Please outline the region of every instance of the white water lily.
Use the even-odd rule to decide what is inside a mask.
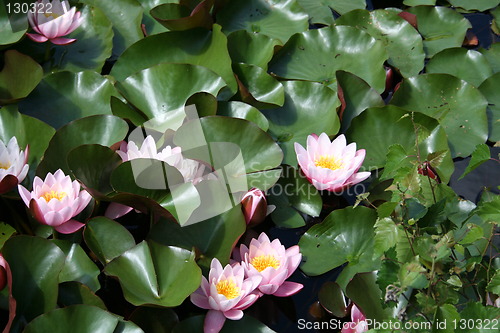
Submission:
[[[8,192],[19,183],[23,181],[27,174],[29,167],[27,163],[28,155],[28,146],[24,152],[20,150],[16,137],[12,137],[6,145],[0,139],[0,194]]]

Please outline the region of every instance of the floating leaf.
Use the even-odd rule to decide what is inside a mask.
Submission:
[[[380,289],[376,283],[377,277],[375,272],[356,274],[346,287],[346,296],[350,298],[360,309],[367,318],[381,322],[383,320],[387,318],[382,305],[382,294]]]
[[[494,8],[500,4],[500,0],[483,0],[479,1],[461,0],[447,0],[452,6],[457,7],[464,8],[462,9],[469,10],[486,11],[486,10]]]
[[[226,102],[222,101],[218,103],[217,114],[222,116],[226,116],[243,119],[250,121],[254,123],[258,126],[264,131],[267,131],[269,127],[269,123],[266,117],[256,108],[248,104],[241,102],[236,101]]]
[[[295,33],[305,31],[308,27],[308,17],[299,4],[294,0],[284,1],[286,2],[259,0],[248,0],[243,2],[233,1],[226,3],[222,9],[217,12],[217,21],[223,28],[224,33],[228,34],[235,31],[243,29],[255,33],[260,33],[279,40],[284,43]]]
[[[187,250],[171,246],[167,247],[151,241],[143,241],[109,263],[105,268],[105,272],[109,275],[117,277],[122,287],[126,300],[137,306],[148,304],[171,307],[180,305],[187,297],[199,287],[201,279],[201,271],[194,261],[194,254]]]
[[[458,47],[462,45],[467,29],[471,28],[471,23],[459,13],[452,9],[444,7],[422,6],[408,8],[408,12],[417,15],[418,30],[424,38],[424,49],[428,57],[432,57],[437,53],[447,48]]]
[[[479,88],[480,91],[483,95],[488,101],[487,111],[488,123],[488,132],[489,134],[488,139],[493,142],[500,141],[500,94],[498,94],[498,89],[500,82],[500,73],[496,73],[484,81]]]
[[[443,73],[453,75],[472,84],[477,87],[486,79],[493,74],[491,67],[485,57],[480,53],[474,50],[469,50],[457,47],[443,50],[432,57],[426,66],[426,73]]]
[[[485,56],[489,63],[494,73],[500,72],[500,43],[495,43],[491,44],[489,49],[480,49],[479,51]]]
[[[110,100],[111,96],[118,96],[117,92],[109,80],[95,72],[91,71],[85,71],[76,73],[66,72],[57,72],[46,76],[27,98],[19,103],[19,109],[21,113],[29,115],[43,121],[57,129],[72,121],[83,117],[100,114],[112,114],[110,106]],[[92,99],[92,103],[88,102]]]
[[[162,4],[151,9],[150,13],[158,22],[171,31],[182,31],[200,27],[208,29],[212,28],[213,20],[210,12],[214,2],[213,0],[207,0],[201,2],[192,10],[188,7],[182,4],[170,3],[166,4]]]
[[[262,34],[254,33],[243,30],[239,30],[234,32],[233,32],[227,36],[228,42],[228,49],[233,63],[244,63],[261,67],[266,70],[269,62],[273,56],[275,47],[281,45],[279,41]]]
[[[343,291],[336,282],[328,281],[323,284],[318,294],[319,301],[324,308],[336,317],[342,318],[347,315],[346,303]]]
[[[340,103],[335,93],[330,89],[320,84],[311,82],[299,81],[284,81],[282,83],[285,90],[285,102],[282,108],[261,111],[269,119],[269,131],[272,136],[276,138],[285,155],[283,163],[288,164],[293,166],[297,164],[296,155],[294,148],[294,143],[297,142],[305,146],[307,136],[313,133],[321,134],[323,131],[329,135],[333,135],[338,132],[340,125],[336,110]],[[314,103],[311,103],[311,96],[314,96]]]
[[[471,85],[455,77],[445,74],[425,74],[404,80],[392,99],[391,104],[413,111],[421,112],[438,120],[446,132],[453,157],[465,157],[471,154],[477,144],[484,143],[487,138],[487,123],[486,110],[487,102],[480,92]]]
[[[238,320],[226,320],[222,329],[219,333],[232,333],[236,332],[243,333],[271,333],[275,332],[256,319],[249,315],[245,315],[242,319]],[[204,325],[204,316],[194,316],[186,319],[180,322],[174,329],[171,333],[196,332],[202,332]]]
[[[171,332],[173,328],[179,321],[177,315],[173,309],[167,308],[159,308],[143,307],[139,307],[130,315],[129,319],[137,325],[147,333],[160,333]]]
[[[59,283],[58,300],[58,305],[64,307],[72,305],[81,304],[90,305],[98,307],[106,311],[106,307],[103,301],[90,290],[89,287],[79,282],[73,281],[68,281],[70,282]]]
[[[13,227],[8,224],[4,223],[5,222],[0,222],[0,251],[4,245],[4,244],[16,231]]]
[[[324,1],[308,0],[298,0],[299,3],[310,16],[311,23],[320,23],[328,25],[334,23],[334,18],[332,12],[332,10],[341,15],[343,15],[348,12],[352,10],[359,9],[366,9],[366,0],[328,0]]]
[[[375,39],[368,34],[358,29],[347,26],[332,26],[296,34],[282,47],[274,57],[269,66],[270,71],[281,78],[317,81],[336,87],[336,79],[335,74],[338,69],[350,72],[361,78],[381,94],[385,89],[385,72],[383,64],[387,59],[387,54],[383,43]]]
[[[28,20],[26,19],[26,15],[22,15],[22,19],[18,20],[17,21],[16,16],[9,13],[5,4],[0,7],[0,45],[6,45],[14,43],[20,40],[25,34],[27,30],[28,24]]]
[[[401,73],[404,77],[410,77],[416,75],[423,69],[425,55],[421,36],[410,24],[396,13],[389,10],[376,10],[372,11],[362,10],[354,10],[340,17],[335,23],[337,25],[348,25],[362,29],[367,32],[375,38],[383,42],[389,55],[388,63],[398,68]]]
[[[485,144],[478,144],[473,152],[470,161],[466,169],[459,179],[461,179],[478,167],[482,164],[490,159],[490,151],[489,147]]]

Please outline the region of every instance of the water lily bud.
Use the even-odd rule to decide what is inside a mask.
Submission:
[[[259,189],[253,188],[244,195],[241,201],[243,211],[247,225],[254,226],[262,222],[265,218],[268,212],[268,208],[267,201],[263,192]]]
[[[27,33],[26,35],[32,40],[39,43],[49,41],[54,44],[61,45],[66,45],[75,42],[77,39],[61,38],[69,34],[79,27],[83,20],[80,12],[77,12],[75,7],[70,7],[68,1],[53,0],[51,3],[49,0],[38,0],[34,11],[30,11],[28,14],[28,20],[31,26],[36,33]]]
[[[85,225],[71,218],[77,215],[89,204],[91,197],[89,193],[85,190],[80,190],[80,184],[76,181],[72,182],[70,177],[65,175],[59,168],[54,174],[48,173],[44,181],[36,176],[33,182],[33,189],[30,193],[26,188],[21,185],[18,186],[19,192],[22,199],[29,208],[34,218],[38,220],[40,223],[54,227],[59,232],[65,234],[71,234]]]
[[[28,157],[28,147],[26,147],[26,151],[20,151],[16,137],[12,137],[6,146],[2,140],[0,140],[0,194],[6,193],[23,181],[27,174],[29,167],[27,163]]]
[[[370,176],[370,172],[358,172],[364,160],[366,153],[364,149],[356,150],[356,144],[354,143],[347,145],[345,136],[341,135],[331,142],[326,133],[322,133],[319,137],[314,135],[309,135],[307,139],[307,150],[303,148],[300,144],[295,143],[295,149],[299,165],[302,171],[310,182],[319,190],[325,190],[339,193],[346,188],[362,181]]]

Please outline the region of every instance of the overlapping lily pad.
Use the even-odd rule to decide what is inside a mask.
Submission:
[[[488,139],[495,142],[500,140],[500,96],[498,92],[498,88],[500,84],[500,73],[496,73],[484,81],[479,88],[481,92],[488,101],[487,113],[488,119],[488,127],[489,131]]]
[[[459,0],[446,0],[453,6],[462,8],[466,10],[471,10],[486,11],[486,10],[494,8],[500,4],[500,0],[485,0],[479,1]]]
[[[278,40],[269,37],[263,34],[250,32],[243,30],[238,30],[228,35],[228,48],[231,58],[234,63],[244,63],[258,66],[264,69],[267,69],[267,65],[271,59],[274,53],[274,49],[281,44]]]
[[[319,82],[336,87],[336,79],[335,74],[337,70],[349,71],[363,79],[381,94],[385,88],[385,72],[383,64],[388,58],[385,48],[382,42],[375,39],[367,33],[353,27],[345,26],[332,26],[293,35],[274,57],[269,66],[270,71],[280,77],[291,79],[299,79]]]
[[[218,115],[227,116],[237,118],[245,119],[254,123],[260,127],[263,131],[267,131],[269,127],[269,123],[266,117],[256,108],[248,104],[242,102],[236,101],[229,102],[218,102],[217,113]]]
[[[312,23],[332,24],[334,22],[334,18],[332,10],[341,15],[353,10],[358,9],[366,9],[366,0],[328,0],[324,1],[308,0],[298,0],[299,3],[304,9],[308,14]]]

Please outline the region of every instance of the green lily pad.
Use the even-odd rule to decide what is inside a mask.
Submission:
[[[436,0],[404,0],[403,3],[404,4],[408,6],[412,6],[427,5],[433,6],[436,4]]]
[[[36,317],[55,308],[57,304],[58,284],[58,277],[63,267],[65,259],[64,253],[54,244],[50,241],[39,237],[21,235],[9,239],[5,244],[2,250],[3,257],[6,259],[12,272],[12,292],[17,304],[16,307],[16,316],[11,330],[14,332],[19,331],[23,324],[32,320]]]
[[[231,117],[236,118],[244,119],[252,122],[259,126],[263,131],[267,131],[269,127],[269,123],[266,117],[256,108],[248,104],[241,102],[237,101],[225,102],[222,101],[218,103],[217,112],[218,115]]]
[[[494,73],[500,72],[500,43],[492,43],[489,49],[480,49],[479,52],[480,52],[485,56],[491,67]]]
[[[106,16],[112,24],[113,30],[113,49],[112,51],[113,57],[118,57],[128,47],[140,39],[144,37],[141,27],[141,22],[143,14],[143,8],[140,3],[135,0],[105,1],[89,0],[81,0],[80,2],[94,7],[98,7]]]
[[[500,0],[482,0],[478,1],[462,0],[447,0],[451,5],[455,7],[459,7],[469,11],[471,10],[484,11],[494,8],[500,4]]]
[[[140,110],[151,119],[156,118],[160,119],[167,112],[177,110],[185,105],[186,101],[194,94],[198,92],[205,92],[217,96],[219,92],[225,85],[224,80],[213,72],[204,67],[187,64],[163,63],[146,69],[134,74],[122,81],[116,83],[116,87],[125,97],[128,101]]]
[[[424,50],[429,58],[433,56],[437,53],[445,49],[453,47],[459,47],[462,45],[467,29],[471,28],[471,23],[455,10],[446,7],[420,6],[408,8],[408,12],[417,15],[418,30],[424,38]]]
[[[486,79],[491,76],[493,72],[487,60],[480,52],[457,47],[446,49],[438,53],[430,59],[426,66],[426,73],[443,73],[453,75],[472,84],[477,87]]]
[[[246,231],[246,224],[241,210],[241,206],[238,205],[228,211],[199,223],[182,227],[178,224],[167,220],[161,220],[153,226],[147,238],[164,245],[176,246],[188,249],[196,248],[199,252],[201,256],[199,263],[202,267],[209,268],[210,264],[212,258],[217,258],[224,264],[229,263],[229,259],[233,246],[240,237]]]
[[[420,158],[421,162],[431,158],[433,153],[446,152],[441,160],[431,166],[438,172],[443,182],[447,182],[454,170],[452,158],[446,139],[447,137],[442,125],[430,117],[415,112],[412,119],[411,112],[390,105],[380,108],[371,108],[366,110],[360,115],[352,120],[352,124],[346,134],[349,142],[356,142],[358,148],[366,148],[366,156],[363,167],[373,170],[385,166],[386,158],[390,146],[397,144],[401,145],[409,155],[416,155],[416,145],[417,139],[415,133],[417,127]],[[388,128],[387,124],[392,124]]]
[[[130,315],[129,319],[137,325],[146,332],[151,333],[160,333],[171,332],[173,328],[179,321],[178,317],[174,310],[169,308],[159,308],[143,307],[139,307]]]
[[[352,267],[352,277],[357,269],[359,271],[369,271],[373,270],[375,262],[372,261],[374,241],[374,232],[373,227],[377,217],[376,211],[362,206],[354,208],[350,207],[334,211],[325,218],[322,223],[313,226],[301,237],[299,244],[303,257],[303,261],[300,267],[307,274],[313,276],[322,274],[347,262],[349,262],[348,266]]]
[[[16,137],[19,145],[23,151],[29,143],[29,151],[28,162],[30,166],[29,177],[33,178],[36,169],[49,144],[49,142],[55,133],[54,129],[45,123],[37,119],[24,115],[20,114],[14,106],[8,106],[1,109],[0,114],[0,139],[6,144],[14,136]]]
[[[106,264],[126,251],[135,246],[135,240],[128,230],[119,223],[104,217],[96,217],[86,223],[83,236],[84,235],[85,242],[90,249],[103,264]]]
[[[325,309],[336,317],[342,318],[346,316],[347,314],[346,302],[344,294],[342,290],[338,285],[338,284],[332,281],[326,281],[323,285],[318,293],[318,298],[320,303]]]
[[[471,158],[469,163],[466,169],[462,175],[460,176],[459,180],[461,179],[485,162],[489,160],[491,156],[489,147],[485,144],[479,144],[474,151],[471,156]]]
[[[334,18],[332,12],[332,10],[341,15],[343,15],[348,12],[357,9],[366,9],[366,0],[328,0],[324,1],[310,0],[298,0],[299,4],[303,7],[310,17],[311,23],[319,23],[328,25],[334,23]]]
[[[66,307],[72,305],[82,304],[95,306],[100,308],[106,311],[106,307],[103,301],[90,290],[88,286],[76,281],[70,281],[68,282],[60,283],[58,293],[58,305],[61,307]]]
[[[219,333],[232,333],[236,332],[243,333],[273,333],[275,332],[265,325],[256,319],[249,315],[245,315],[242,319],[233,321],[234,320],[226,320],[222,329]],[[204,325],[204,316],[194,316],[186,319],[180,322],[174,329],[171,333],[196,332],[202,332]]]
[[[285,156],[283,162],[293,166],[297,164],[296,154],[294,148],[294,143],[297,142],[305,146],[307,136],[313,133],[320,134],[324,132],[329,135],[333,135],[337,133],[340,127],[340,122],[337,115],[336,110],[340,103],[336,94],[334,91],[318,83],[302,81],[284,81],[282,83],[285,90],[285,102],[282,108],[261,111],[269,119],[269,131],[272,136],[275,137],[278,143],[283,150]],[[314,96],[314,103],[311,102],[311,96]]]
[[[144,13],[142,19],[142,24],[144,24],[145,30],[148,36],[151,35],[158,34],[164,32],[169,30],[162,25],[156,20],[154,18],[150,13],[153,8],[162,4],[169,3],[178,3],[180,0],[135,0],[140,3],[143,8]]]
[[[193,292],[199,287],[201,279],[201,271],[194,261],[194,253],[177,247],[161,245],[151,241],[143,241],[109,263],[105,268],[105,274],[117,277],[122,287],[125,298],[131,303],[137,306],[148,304],[169,307],[178,306]]]
[[[234,72],[238,79],[240,88],[237,96],[244,102],[246,102],[260,108],[269,108],[283,106],[284,100],[284,89],[281,83],[268,74],[261,68],[257,66],[241,63],[233,65]]]
[[[200,27],[211,29],[213,22],[213,20],[210,12],[213,6],[214,0],[201,1],[192,11],[187,5],[173,3],[163,4],[153,8],[150,12],[151,16],[155,18],[158,22],[171,31],[182,31]]]
[[[260,33],[279,40],[284,43],[295,33],[307,30],[308,26],[308,17],[296,0],[291,0],[284,2],[260,0],[248,0],[244,2],[231,1],[225,4],[216,16],[218,24],[222,26],[224,33],[228,34],[235,31],[243,29],[255,33]]]
[[[101,288],[97,277],[100,273],[99,269],[87,255],[79,244],[64,240],[52,240],[65,254],[66,258],[64,266],[59,276],[59,283],[70,281],[76,281],[86,285],[94,292]]]
[[[105,333],[145,333],[132,322],[125,321],[120,317],[97,307],[86,305],[74,305],[64,308],[51,311],[30,322],[23,332],[28,333],[41,333],[49,331],[55,333],[66,333],[69,331],[76,333],[92,333],[96,332]]]
[[[488,126],[486,111],[487,101],[478,90],[471,85],[453,76],[445,74],[424,74],[405,80],[394,95],[391,104],[401,107],[408,110],[421,112],[438,120],[446,132],[453,157],[465,157],[471,154],[477,144],[483,143],[487,140]]]
[[[47,172],[54,172],[58,169],[62,169],[67,175],[71,172],[66,159],[69,152],[80,145],[89,144],[97,144],[105,146],[110,146],[124,139],[128,131],[128,126],[125,121],[117,117],[110,115],[97,115],[76,120],[59,129],[52,138],[37,171],[39,175],[44,177]]]
[[[388,63],[399,69],[403,77],[410,77],[418,74],[424,68],[425,51],[424,53],[422,38],[418,32],[405,20],[392,11],[386,10],[376,10],[372,11],[362,10],[354,10],[342,16],[334,22],[337,25],[349,25],[364,30],[378,40],[382,41],[385,46],[389,56]]]
[[[6,104],[15,102],[25,97],[36,87],[43,77],[43,71],[40,65],[28,56],[18,52],[15,50],[7,50],[4,55],[4,66],[0,74],[0,104]]]
[[[19,108],[20,112],[34,117],[43,121],[57,129],[74,120],[88,116],[100,114],[112,114],[110,106],[110,97],[119,95],[109,80],[95,72],[91,71],[85,71],[77,73],[64,71],[47,75],[26,99],[22,100],[19,104]],[[92,103],[88,103],[91,98]]]
[[[28,26],[28,21],[25,14],[20,17],[16,18],[15,15],[10,14],[6,5],[4,3],[0,8],[0,45],[6,45],[14,43],[20,40],[25,34],[27,30]],[[20,1],[17,2],[20,3]],[[10,4],[13,5],[13,3]]]
[[[385,70],[382,64],[389,58],[382,42],[375,39],[367,33],[353,27],[345,26],[332,26],[296,34],[282,47],[274,57],[269,66],[269,70],[274,74],[283,78],[316,81],[336,87],[336,79],[335,74],[338,69],[350,72],[365,80],[368,84],[381,94],[385,89]]]
[[[382,305],[382,293],[377,283],[377,273],[373,272],[356,274],[346,287],[346,296],[352,300],[359,308],[366,317],[373,320],[381,321],[387,318]]]
[[[244,63],[257,66],[267,70],[267,66],[273,55],[276,47],[282,44],[277,40],[263,34],[250,32],[243,30],[239,30],[233,32],[227,36],[228,42],[228,49],[233,63]]]
[[[487,111],[488,121],[488,140],[495,142],[500,141],[500,97],[498,93],[498,89],[500,82],[500,73],[496,73],[484,81],[479,88],[480,91],[488,101]]]
[[[0,250],[1,250],[4,244],[16,231],[13,227],[8,224],[4,223],[5,222],[0,222]]]
[[[383,107],[385,104],[381,96],[362,79],[351,73],[343,71],[337,71],[336,76],[340,87],[342,96],[345,104],[345,109],[339,113],[342,125],[340,131],[344,133],[350,125],[353,118],[354,118],[370,107]]]
[[[222,77],[232,93],[236,92],[237,86],[231,67],[231,60],[227,48],[227,38],[221,31],[221,27],[215,24],[212,31],[200,28],[187,31],[173,31],[147,37],[137,42],[128,48],[118,59],[111,71],[111,75],[115,77],[118,81],[122,81],[135,73],[158,64],[166,62],[197,65],[205,67]],[[187,80],[183,78],[181,82],[185,82]],[[180,82],[173,82],[178,85]],[[148,53],[147,57],[143,56]]]
[[[52,46],[55,50],[50,63],[51,69],[66,70],[76,72],[84,70],[94,70],[100,72],[105,62],[112,55],[113,39],[113,35],[112,24],[102,11],[98,8],[89,6],[84,6],[82,12],[83,22],[76,30],[67,36],[67,38],[74,38],[78,40],[71,44],[62,46],[56,45]]]

